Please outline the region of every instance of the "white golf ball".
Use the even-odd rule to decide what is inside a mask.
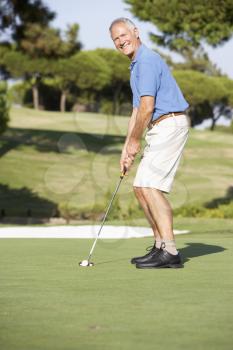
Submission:
[[[88,264],[88,260],[84,260],[79,264],[82,266],[88,266],[89,262]]]

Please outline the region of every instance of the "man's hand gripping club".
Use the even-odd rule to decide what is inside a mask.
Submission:
[[[121,156],[120,163],[121,173],[127,169],[127,173],[129,171],[133,163],[136,156],[140,151],[141,147],[140,142],[142,135],[145,129],[148,125],[154,110],[154,97],[150,96],[143,96],[140,100],[140,104],[139,108],[134,108],[129,122],[128,129],[127,137],[123,148]]]

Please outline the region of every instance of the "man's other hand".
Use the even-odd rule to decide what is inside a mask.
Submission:
[[[133,162],[138,152],[139,153],[140,151],[140,142],[138,140],[134,139],[130,139],[126,148],[126,152],[128,156],[131,160]]]
[[[124,148],[121,155],[120,164],[120,169],[121,173],[123,173],[127,174],[129,170],[133,163],[133,160],[130,158],[128,156],[125,149]]]

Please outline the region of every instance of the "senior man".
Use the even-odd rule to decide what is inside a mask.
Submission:
[[[144,131],[147,127],[146,138],[146,145],[133,184],[135,194],[154,232],[155,242],[150,252],[143,256],[132,258],[131,263],[136,264],[136,268],[175,268],[182,267],[181,255],[176,248],[173,230],[173,221],[172,208],[164,194],[170,192],[182,153],[183,149],[188,137],[189,128],[188,119],[184,113],[188,105],[181,92],[167,65],[157,53],[149,49],[141,42],[138,30],[132,21],[126,18],[120,18],[113,21],[110,26],[110,34],[117,50],[128,57],[131,61],[130,69],[131,73],[130,82],[133,95],[133,108],[129,123],[128,130],[120,161],[121,171],[125,169],[129,170],[136,156],[140,151],[140,141]]]

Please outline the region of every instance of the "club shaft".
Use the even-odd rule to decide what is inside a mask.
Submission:
[[[121,176],[119,181],[113,194],[107,209],[105,213],[104,217],[102,221],[101,226],[99,230],[96,238],[93,244],[91,249],[87,260],[89,261],[91,257],[100,234],[103,227],[108,214],[110,210],[115,197],[118,191],[122,181],[123,177],[124,176]]]

